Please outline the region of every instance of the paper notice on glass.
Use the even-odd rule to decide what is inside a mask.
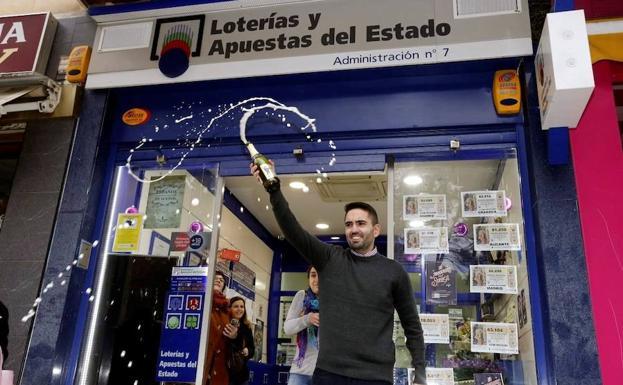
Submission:
[[[517,283],[517,273],[516,266],[512,265],[470,265],[470,292],[485,293],[518,294]]]
[[[404,229],[404,254],[431,254],[448,253],[449,251],[448,238],[448,232],[446,227],[423,227],[421,228],[408,228]]]
[[[449,318],[448,314],[429,314],[425,313],[419,315],[424,337],[424,343],[445,344],[449,344],[449,335],[450,331],[449,326]]]
[[[186,176],[182,175],[168,176],[160,181],[154,181],[149,184],[149,190],[147,200],[145,225],[145,229],[179,228],[181,222],[184,193],[186,182]],[[152,180],[157,179],[154,176]]]
[[[418,219],[447,219],[446,208],[446,196],[442,194],[421,194],[419,195],[407,195],[403,196],[403,216],[405,220]]]
[[[474,225],[473,232],[475,238],[474,249],[478,251],[509,250],[521,250],[519,230],[519,224],[508,223],[510,224],[478,224]]]
[[[501,373],[474,373],[474,385],[504,385],[503,378]]]
[[[495,353],[510,354],[518,354],[518,340],[517,325],[514,323],[499,323],[477,322],[471,322],[471,352]]]
[[[462,212],[462,217],[494,217],[507,216],[505,191],[501,190],[497,191],[477,191],[461,192]]]
[[[128,214],[120,213],[117,217],[117,223],[112,250],[114,252],[138,252],[139,250],[141,231],[143,228],[143,214]]]
[[[454,378],[453,368],[432,368],[426,367],[426,379],[427,385],[455,385]]]

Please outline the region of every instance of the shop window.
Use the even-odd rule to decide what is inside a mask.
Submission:
[[[217,167],[207,164],[177,169],[172,172],[160,169],[133,169],[130,174],[125,166],[117,168],[114,197],[109,206],[107,235],[103,253],[99,258],[88,329],[82,350],[80,383],[121,384],[155,384],[163,382],[195,382],[195,372],[202,376],[204,360],[208,344],[207,321],[210,316],[208,303],[212,291],[211,268],[222,272],[226,275],[225,294],[228,299],[238,295],[243,297],[256,344],[254,361],[266,360],[266,320],[268,304],[268,288],[273,252],[227,208],[222,206],[222,180],[217,177]],[[175,356],[180,350],[191,355]],[[228,259],[217,258],[218,254]]]
[[[493,159],[440,161],[395,161],[391,198],[393,202],[394,242],[394,258],[402,263],[408,271],[420,274],[423,283],[413,282],[420,304],[420,313],[425,333],[427,366],[454,377],[455,383],[472,383],[480,373],[497,373],[508,384],[537,385],[530,304],[530,295],[518,166],[514,150],[501,153]],[[404,346],[401,331],[397,323],[396,340],[397,363],[395,383],[408,383],[410,357]]]

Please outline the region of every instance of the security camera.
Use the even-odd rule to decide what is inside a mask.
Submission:
[[[450,149],[454,151],[458,151],[460,148],[460,142],[457,140],[450,140]]]

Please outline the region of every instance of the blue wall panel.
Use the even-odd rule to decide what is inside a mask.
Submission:
[[[535,220],[536,253],[542,291],[540,300],[543,309],[542,316],[545,341],[536,341],[536,346],[544,346],[547,363],[540,362],[536,365],[549,367],[548,377],[541,374],[540,385],[567,384],[598,385],[601,381],[587,278],[587,271],[581,234],[574,175],[572,165],[552,166],[548,164],[546,132],[541,131],[536,91],[532,66],[528,66],[527,81],[530,86],[528,96],[531,107],[528,111],[529,123],[526,129],[526,143],[530,176],[532,208]]]

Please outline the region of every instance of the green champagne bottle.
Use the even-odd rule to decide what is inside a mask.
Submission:
[[[258,152],[252,143],[248,142],[247,145],[247,149],[251,156],[253,163],[258,167],[259,171],[259,175],[263,185],[266,191],[270,192],[274,191],[279,188],[279,180],[276,176],[268,159],[262,154]]]

